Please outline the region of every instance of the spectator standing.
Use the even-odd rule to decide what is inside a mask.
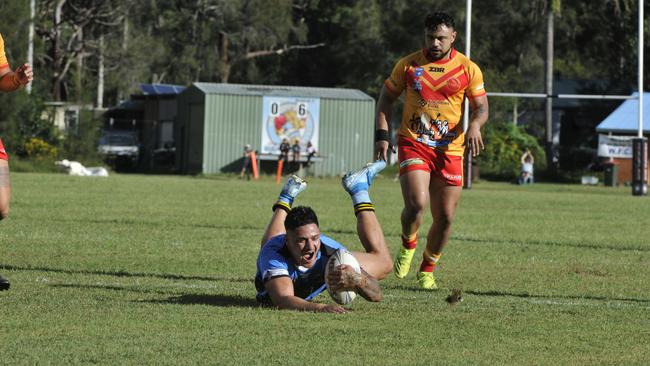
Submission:
[[[251,167],[252,156],[253,150],[250,144],[246,144],[244,148],[243,157],[243,164],[240,176],[240,179],[243,179],[246,174],[247,179],[250,180],[250,172],[249,168]]]

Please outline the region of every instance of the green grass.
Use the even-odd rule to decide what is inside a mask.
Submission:
[[[442,290],[427,293],[417,288],[413,272],[403,281],[390,277],[382,283],[385,300],[378,304],[356,299],[347,315],[303,313],[262,308],[255,304],[253,278],[259,241],[279,189],[269,176],[258,182],[243,182],[230,176],[203,178],[114,175],[108,178],[84,178],[61,175],[13,173],[12,217],[0,224],[0,273],[12,280],[12,290],[0,294],[0,363],[9,365],[56,364],[222,364],[226,365],[275,364],[334,364],[405,365],[456,364],[573,365],[650,364],[650,197],[632,197],[630,189],[541,184],[525,187],[482,181],[463,193],[454,224],[454,233],[437,275]],[[313,206],[319,214],[323,231],[355,250],[360,250],[351,203],[336,179],[314,179],[297,203]],[[387,177],[378,179],[371,192],[393,254],[399,246],[399,217],[402,205],[399,185]],[[454,287],[465,290],[464,302],[452,307],[444,301]],[[424,236],[431,221],[428,213],[420,235]],[[325,293],[317,301],[332,302]]]

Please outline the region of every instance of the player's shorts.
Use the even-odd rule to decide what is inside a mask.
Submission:
[[[454,186],[462,186],[463,182],[463,156],[448,155],[444,152],[435,149],[411,139],[400,137],[398,144],[398,153],[400,165],[399,170],[400,176],[410,171],[421,170],[425,171],[445,181],[447,185]]]
[[[0,160],[9,160],[9,157],[5,149],[1,139],[0,140]]]

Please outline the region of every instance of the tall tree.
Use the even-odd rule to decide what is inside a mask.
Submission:
[[[106,0],[43,0],[38,3],[39,7],[38,12],[41,22],[37,28],[37,32],[49,46],[49,51],[41,57],[51,66],[52,92],[52,100],[59,101],[67,99],[69,88],[66,81],[71,65],[76,61],[83,69],[83,58],[96,47],[97,41],[89,36],[101,34],[103,28],[117,26],[120,22],[121,15],[120,8],[116,1]]]

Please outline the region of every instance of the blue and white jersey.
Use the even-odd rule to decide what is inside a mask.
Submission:
[[[265,287],[265,282],[273,278],[285,276],[292,280],[294,287],[294,295],[309,301],[315,297],[326,289],[324,277],[326,265],[329,258],[338,248],[346,248],[336,241],[324,235],[320,234],[321,247],[317,254],[317,259],[313,267],[309,269],[296,265],[288,249],[285,245],[285,233],[272,238],[264,244],[258,256],[257,263],[257,271],[255,279],[255,283],[257,291],[257,301],[264,303],[270,303],[270,297]]]

